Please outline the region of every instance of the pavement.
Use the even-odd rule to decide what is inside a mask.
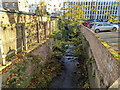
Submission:
[[[119,26],[119,30],[115,32],[106,31],[97,33],[99,35],[103,41],[104,41],[114,49],[114,50],[119,51],[120,51],[120,23]]]

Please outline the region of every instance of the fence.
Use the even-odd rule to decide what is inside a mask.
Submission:
[[[0,19],[1,17],[0,34],[0,64],[3,64],[4,66],[5,62],[3,61],[8,60],[9,57],[11,57],[16,54],[24,50],[27,50],[29,47],[31,45],[38,42],[38,43],[42,40],[47,38],[47,36],[49,36],[53,31],[54,33],[55,27],[56,25],[54,24],[57,24],[56,20],[52,21],[48,21],[47,22],[48,18],[43,16],[44,17],[39,16],[22,14],[15,13],[1,12]]]

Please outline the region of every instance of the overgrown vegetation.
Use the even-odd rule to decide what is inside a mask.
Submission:
[[[60,74],[61,70],[61,64],[59,63],[57,58],[53,55],[53,56],[46,61],[45,64],[40,66],[41,68],[40,72],[36,74],[33,75],[30,86],[28,87],[31,88],[44,88],[48,87],[49,84],[52,80],[54,78],[58,75]]]
[[[7,78],[7,82],[2,82],[3,84],[2,83],[4,89],[5,88],[20,88],[23,84],[24,81],[28,79],[28,75],[26,74],[26,70],[29,59],[30,60],[32,59],[23,53],[20,53],[16,56],[17,60],[11,65],[12,66],[8,68],[2,72],[2,73],[6,72],[6,70],[11,69],[10,72],[11,73],[9,77]]]
[[[10,71],[12,73],[7,80],[8,81],[4,84],[3,85],[4,88],[15,88],[24,87],[24,82],[27,81],[29,76],[27,75],[28,71],[27,72],[28,63],[30,66],[30,62],[39,68],[40,69],[35,70],[33,76],[31,80],[31,85],[30,83],[29,88],[47,88],[50,83],[53,79],[54,78],[58,75],[60,75],[61,71],[61,64],[57,61],[60,60],[65,54],[65,49],[67,49],[66,45],[72,45],[76,47],[76,49],[74,51],[74,56],[76,56],[80,59],[79,63],[80,62],[83,68],[82,75],[82,76],[84,83],[82,84],[83,88],[89,88],[89,82],[87,74],[87,71],[85,67],[86,61],[85,63],[86,58],[86,54],[83,50],[82,45],[82,38],[83,36],[80,31],[78,27],[79,25],[75,23],[73,22],[75,21],[64,20],[66,19],[61,18],[58,22],[59,31],[52,35],[51,37],[54,38],[53,51],[53,55],[43,64],[41,63],[42,59],[39,54],[36,56],[32,54],[22,54],[18,55],[18,62],[14,65],[15,69]],[[36,72],[37,70],[37,74]]]
[[[58,23],[60,31],[56,33],[57,34],[53,36],[53,37],[55,41],[53,50],[58,52],[56,52],[60,57],[65,54],[64,53],[64,52],[67,47],[64,46],[67,45],[72,45],[76,47],[76,49],[74,51],[74,56],[78,57],[79,59],[80,65],[81,63],[82,69],[83,69],[81,73],[82,73],[82,78],[81,80],[85,83],[82,83],[82,87],[83,86],[82,88],[89,88],[90,87],[87,73],[86,66],[86,59],[87,61],[86,53],[83,49],[82,42],[83,36],[79,28],[80,23],[78,24],[75,22],[70,20],[66,20],[63,18],[61,18]],[[62,52],[62,55],[61,54]]]

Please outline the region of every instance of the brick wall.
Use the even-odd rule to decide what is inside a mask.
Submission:
[[[95,59],[96,67],[96,74],[95,72],[96,77],[96,81],[98,85],[97,87],[100,87],[98,88],[105,86],[103,87],[107,87],[111,85],[112,85],[113,82],[119,78],[120,74],[120,60],[117,60],[108,50],[101,42],[102,42],[94,32],[86,27],[84,27],[83,25],[80,27],[81,31],[86,39],[89,43],[90,48]],[[102,85],[103,84],[105,85]]]

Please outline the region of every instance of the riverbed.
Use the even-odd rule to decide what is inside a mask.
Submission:
[[[64,65],[64,69],[62,70],[62,74],[56,78],[51,82],[49,87],[52,88],[84,88],[86,83],[87,83],[87,75],[84,63],[83,64],[84,60],[81,60],[82,58],[81,59],[77,57],[74,56],[74,50],[77,48],[74,46],[70,45],[66,45],[66,47],[68,47],[65,51],[66,55],[61,58],[62,59],[58,61]]]

